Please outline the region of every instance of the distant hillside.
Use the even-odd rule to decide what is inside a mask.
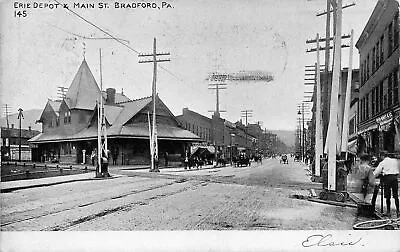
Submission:
[[[36,130],[41,131],[42,128],[40,123],[34,123],[40,118],[42,111],[42,109],[31,109],[33,110],[29,110],[23,111],[24,120],[23,118],[21,121],[22,125],[21,128],[24,129],[28,129],[29,126],[31,126],[32,130]],[[13,123],[14,124],[14,128],[19,128],[19,124],[18,113],[14,113],[16,114],[10,114],[9,117],[9,127],[11,128]],[[0,117],[0,125],[1,127],[5,127],[7,126],[7,122],[5,117]]]
[[[294,146],[295,142],[295,133],[294,131],[280,130],[271,130],[271,132],[277,135],[279,139],[289,147],[292,146]]]

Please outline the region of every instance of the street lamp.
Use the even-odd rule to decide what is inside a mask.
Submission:
[[[305,141],[304,141],[305,136],[304,132],[305,134],[304,119],[304,103],[302,103],[302,112],[298,111],[298,115],[302,115],[302,126],[300,131],[301,135],[301,138],[299,139],[303,140],[301,142],[301,155],[303,162],[304,160],[304,155],[305,157],[304,149]]]

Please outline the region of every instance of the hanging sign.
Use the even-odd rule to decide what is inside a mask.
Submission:
[[[391,112],[389,112],[377,118],[376,121],[379,126],[379,130],[384,131],[386,131],[390,129],[390,124],[393,120],[393,113]]]

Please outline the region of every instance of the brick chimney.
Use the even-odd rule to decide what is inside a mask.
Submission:
[[[113,88],[107,88],[106,92],[107,94],[106,104],[113,105],[111,104],[115,104],[115,96],[116,90]]]

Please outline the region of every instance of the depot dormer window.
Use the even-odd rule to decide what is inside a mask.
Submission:
[[[68,124],[71,123],[71,113],[72,112],[69,111],[65,112],[64,117],[64,124]]]

